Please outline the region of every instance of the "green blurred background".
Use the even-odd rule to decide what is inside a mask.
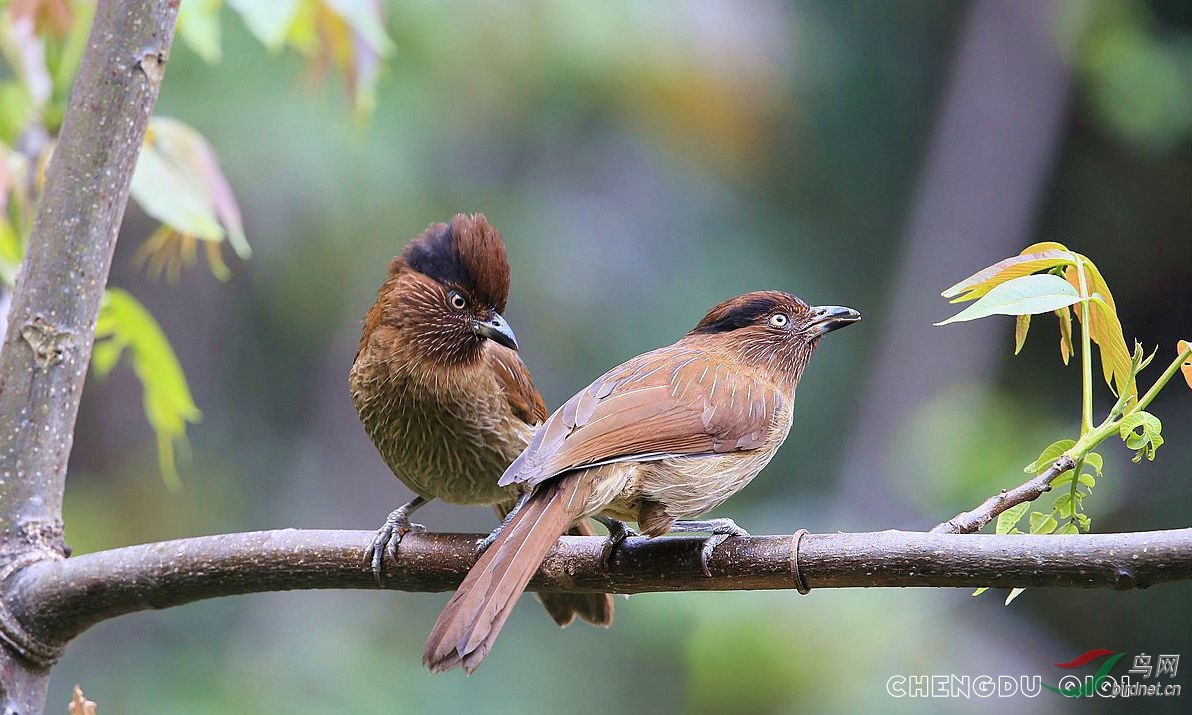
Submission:
[[[938,291],[1037,240],[1059,240],[1097,261],[1114,290],[1126,333],[1172,357],[1176,339],[1192,337],[1192,5],[1181,0],[1127,1],[669,2],[448,2],[405,0],[388,4],[386,27],[397,49],[380,76],[375,115],[360,123],[336,82],[311,83],[300,57],[265,51],[232,12],[223,13],[223,62],[211,66],[180,44],[173,53],[157,112],[185,120],[209,138],[238,197],[255,254],[226,284],[195,268],[175,284],[147,279],[131,257],[155,224],[134,208],[125,221],[111,280],[145,301],[174,343],[205,419],[192,429],[180,494],[165,489],[131,370],[87,383],[67,484],[66,535],[77,552],[200,534],[281,527],[373,528],[410,494],[388,472],[357,422],[345,385],[362,318],[393,254],[430,222],[482,210],[503,232],[515,273],[508,316],[524,345],[523,356],[552,408],[610,365],[681,336],[715,302],[744,291],[770,287],[861,310],[866,321],[825,341],[800,388],[796,426],[781,453],[752,486],[719,510],[755,533],[926,528],[1013,482],[1043,446],[1078,429],[1079,369],[1059,363],[1054,326],[1039,320],[1022,354],[1013,358],[1010,318],[932,329],[952,311]],[[1120,710],[1126,703],[1067,702],[1056,696],[967,702],[891,699],[885,681],[895,674],[1038,674],[1054,685],[1062,662],[1090,649],[1192,655],[1192,583],[1135,592],[1031,590],[1006,609],[1002,593],[891,590],[641,595],[620,603],[613,629],[556,628],[527,597],[514,614],[493,654],[474,676],[428,676],[418,662],[422,642],[446,595],[387,592],[282,593],[226,599],[108,621],[79,638],[54,674],[48,711],[61,712],[76,681],[105,713],[388,712],[851,712],[998,709],[1032,712]],[[1192,400],[1176,383],[1152,407],[1167,427],[1158,462],[1135,465],[1120,445],[1105,448],[1107,477],[1087,504],[1097,531],[1186,527],[1192,498]],[[418,514],[431,529],[485,532],[494,524],[488,510],[432,505]],[[1192,662],[1183,663],[1183,699],[1145,701],[1146,711],[1188,712]]]

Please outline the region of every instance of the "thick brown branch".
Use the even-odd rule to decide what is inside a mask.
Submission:
[[[27,250],[14,289],[0,361],[0,474],[0,551],[6,554],[37,548],[61,551],[61,507],[64,479],[81,392],[91,352],[94,329],[133,172],[171,43],[178,3],[155,0],[100,1],[46,179]]]
[[[373,532],[279,530],[220,535],[134,546],[30,565],[9,579],[0,598],[29,635],[46,649],[57,649],[98,621],[135,611],[176,606],[201,599],[254,592],[300,589],[377,588],[361,552]],[[1192,579],[1192,529],[1153,532],[1059,536],[968,536],[892,531],[865,533],[807,534],[798,540],[798,568],[810,588],[869,587],[1022,587],[1141,588],[1164,582]],[[712,577],[703,576],[699,562],[700,538],[629,539],[616,553],[607,571],[600,561],[602,538],[564,537],[551,552],[531,585],[531,589],[635,593],[656,591],[794,589],[794,536],[733,537],[717,548],[710,561]],[[473,561],[477,535],[413,533],[403,541],[398,562],[388,566],[386,587],[408,591],[442,591],[454,588]]]
[[[933,528],[930,533],[967,534],[976,532],[1006,510],[1021,503],[1033,501],[1051,489],[1051,482],[1064,472],[1074,468],[1075,464],[1071,457],[1064,455],[1059,458],[1045,471],[1034,478],[1018,486],[990,497],[973,510],[963,512]]]
[[[57,558],[63,552],[61,507],[66,467],[83,383],[91,353],[94,329],[134,168],[171,45],[179,2],[162,0],[100,0],[48,173],[25,258],[14,288],[0,360],[0,538],[0,569],[7,570],[34,559]],[[41,712],[47,671],[15,656],[30,655],[17,626],[0,610],[0,690],[4,712]]]

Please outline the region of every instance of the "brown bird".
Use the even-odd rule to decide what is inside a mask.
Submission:
[[[724,538],[747,533],[728,518],[685,522],[714,508],[749,483],[770,460],[791,429],[796,386],[822,335],[860,319],[857,310],[833,306],[811,307],[794,295],[773,290],[740,295],[713,308],[691,332],[674,344],[633,358],[603,375],[552,414],[530,444],[507,469],[498,484],[533,488],[501,527],[436,621],[424,650],[424,663],[437,673],[460,665],[470,673],[484,659],[522,591],[559,535],[578,519],[590,516],[636,521],[646,536],[653,537],[676,531],[702,531],[714,533],[703,549],[705,573],[708,555]],[[625,537],[612,521],[610,544]]]
[[[365,553],[380,584],[385,552],[394,559],[404,534],[424,527],[410,522],[410,515],[433,498],[456,504],[494,505],[503,518],[522,489],[516,485],[497,485],[504,470],[527,445],[548,412],[518,352],[514,333],[502,316],[508,296],[510,269],[501,236],[482,214],[458,215],[449,224],[433,223],[393,260],[375,302],[365,318],[363,332],[349,379],[352,398],[367,433],[394,474],[417,495],[390,514]],[[601,626],[612,621],[612,597],[601,594],[545,594],[540,598],[558,624],[567,625],[577,616]],[[594,534],[585,522],[576,523],[574,534]]]

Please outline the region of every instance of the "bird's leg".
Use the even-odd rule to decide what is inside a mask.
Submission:
[[[406,533],[425,530],[423,525],[410,523],[410,515],[431,500],[416,495],[412,500],[391,512],[382,527],[377,530],[373,540],[364,550],[364,558],[371,563],[373,574],[379,586],[383,584],[382,570],[384,554],[388,553],[391,560],[396,561],[398,546]]]
[[[701,550],[701,564],[704,574],[710,577],[711,573],[708,565],[708,561],[715,548],[728,538],[734,536],[749,536],[748,532],[729,518],[716,518],[718,519],[683,521],[675,521],[670,528],[670,532],[708,532],[714,535],[706,540]]]
[[[506,515],[500,524],[491,532],[478,543],[476,552],[478,556],[484,553],[492,544],[504,529],[528,500],[534,491],[528,491],[520,496],[512,509]]]
[[[605,526],[608,530],[609,534],[602,549],[601,562],[606,571],[610,568],[611,558],[620,544],[630,537],[640,536],[640,534],[622,521],[604,516],[595,516],[594,519]]]

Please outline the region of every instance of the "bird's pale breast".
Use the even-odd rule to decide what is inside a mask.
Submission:
[[[793,420],[793,400],[785,408],[776,411],[769,432],[763,445],[757,449],[716,454],[677,456],[654,461],[613,463],[594,468],[595,486],[589,501],[588,515],[601,513],[621,519],[637,521],[639,509],[644,501],[656,502],[664,507],[667,515],[675,519],[695,518],[715,508],[742,489],[766,466],[788,434]]]

